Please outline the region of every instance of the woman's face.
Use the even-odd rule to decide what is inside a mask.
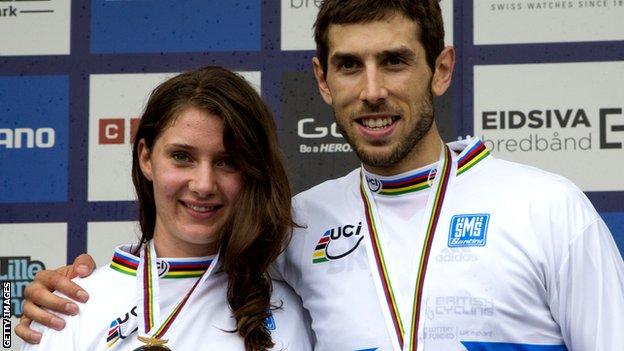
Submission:
[[[202,256],[215,253],[218,248],[221,230],[234,209],[235,202],[242,188],[242,174],[233,166],[232,156],[227,153],[223,145],[223,127],[222,118],[193,107],[189,107],[180,113],[173,124],[163,131],[154,144],[152,150],[147,150],[144,141],[140,142],[139,151],[140,165],[143,173],[153,184],[156,209],[156,222],[154,236],[158,257],[185,257]]]

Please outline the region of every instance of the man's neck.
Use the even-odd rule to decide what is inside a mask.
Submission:
[[[392,166],[386,167],[375,167],[364,164],[364,168],[368,171],[375,174],[385,176],[391,176],[403,173],[429,165],[438,161],[439,159],[443,143],[436,126],[434,122],[429,131],[414,147],[407,156]]]

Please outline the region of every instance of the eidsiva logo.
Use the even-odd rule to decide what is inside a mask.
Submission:
[[[461,215],[456,215],[451,218],[451,222],[449,234],[448,245],[450,247],[486,246],[487,231],[490,215],[488,214],[463,214]]]
[[[342,258],[353,252],[359,245],[363,238],[361,234],[362,223],[360,222],[356,225],[358,226],[350,224],[329,229],[325,231],[318,242],[313,255],[312,260],[314,264],[321,263]]]

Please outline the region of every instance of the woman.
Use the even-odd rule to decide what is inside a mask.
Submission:
[[[24,350],[175,350],[216,349],[223,350],[310,349],[309,337],[298,300],[289,289],[271,280],[267,273],[268,266],[286,246],[293,224],[290,209],[290,189],[279,154],[274,122],[268,109],[254,90],[239,76],[223,68],[209,67],[179,75],[163,83],[153,91],[141,119],[134,142],[132,175],[138,198],[142,236],[139,245],[128,245],[117,248],[110,266],[101,268],[90,277],[78,281],[91,296],[88,302],[80,306],[80,314],[67,318],[65,330],[57,331],[37,326],[44,333],[39,345],[25,345]]]

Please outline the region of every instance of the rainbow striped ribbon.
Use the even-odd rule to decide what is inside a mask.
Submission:
[[[410,332],[408,344],[404,345],[405,328],[399,312],[397,300],[392,286],[381,246],[377,221],[381,221],[373,209],[374,199],[366,191],[363,173],[360,185],[360,192],[364,205],[366,218],[370,235],[371,246],[380,279],[383,292],[388,308],[398,343],[401,349],[416,350],[418,342],[418,329],[423,289],[429,256],[435,232],[440,216],[449,181],[451,177],[452,163],[451,151],[445,144],[440,162],[438,166],[440,177],[436,177],[437,187],[432,193],[433,197],[432,207],[427,224],[427,231],[422,249],[414,291],[412,315],[410,322]]]
[[[140,287],[142,304],[140,304],[143,308],[137,311],[140,323],[140,327],[143,332],[143,336],[147,335],[152,339],[162,339],[189,300],[191,296],[198,286],[206,281],[218,261],[218,255],[213,259],[208,268],[179,302],[167,317],[161,322],[159,327],[156,328],[156,322],[159,318],[160,307],[158,301],[158,278],[156,262],[156,253],[151,241],[144,246],[143,256],[139,264],[137,277],[140,282]]]

